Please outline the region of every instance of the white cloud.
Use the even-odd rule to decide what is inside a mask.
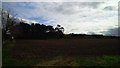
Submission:
[[[34,7],[32,10],[28,9],[22,10],[20,10],[24,8],[20,8],[16,11],[19,12],[21,16],[20,17],[28,18],[31,17],[41,16],[48,20],[49,21],[43,22],[47,24],[47,25],[50,24],[48,25],[53,25],[54,27],[58,24],[62,25],[65,29],[65,33],[96,33],[101,34],[102,31],[107,31],[109,29],[118,27],[118,10],[117,12],[118,6],[117,7],[118,3],[118,0],[114,0],[116,1],[111,2],[113,1],[103,2],[41,2],[31,3],[32,7],[33,5]],[[111,9],[109,10],[103,10],[107,7],[110,7],[106,9]],[[113,8],[110,8],[111,7]]]
[[[40,15],[50,20],[53,20],[54,22],[55,23],[49,22],[54,25],[56,24],[60,24],[63,25],[66,30],[65,29],[65,33],[72,33],[70,32],[77,33],[87,33],[91,32],[100,33],[102,31],[108,30],[109,28],[113,28],[117,26],[118,25],[117,18],[117,11],[104,11],[103,8],[99,8],[101,5],[101,3],[98,3],[94,2],[90,3],[91,2],[83,3],[78,3],[74,2],[70,3],[54,3],[50,2],[52,3],[39,3],[35,4],[38,5],[35,10],[34,9],[31,13],[35,12],[38,15]],[[99,6],[95,8],[93,8],[93,7],[95,4]],[[34,14],[31,16],[35,16]],[[102,3],[102,4],[106,4],[104,3]],[[85,5],[82,4],[87,4]],[[41,7],[38,6],[43,6]],[[41,12],[38,12],[39,11]]]
[[[21,22],[22,21],[29,24],[35,23],[39,23],[38,22],[31,20],[23,19],[18,17],[16,20],[17,22]]]

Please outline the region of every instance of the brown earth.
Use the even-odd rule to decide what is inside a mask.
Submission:
[[[52,40],[16,40],[15,45],[12,50],[12,56],[15,58],[43,58],[47,57],[62,56],[86,56],[91,55],[95,56],[106,55],[116,55],[120,54],[119,51],[120,47],[119,46],[119,40],[117,39],[59,39],[55,40],[56,39]]]

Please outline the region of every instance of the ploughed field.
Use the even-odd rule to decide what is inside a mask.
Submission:
[[[95,56],[104,55],[118,55],[119,53],[119,43],[118,39],[59,39],[57,40],[16,40],[15,45],[12,50],[13,57],[19,58],[30,57],[40,58],[41,56],[41,58],[44,57],[49,57],[60,56],[58,55],[63,56],[61,55],[66,56],[84,56],[91,55]]]

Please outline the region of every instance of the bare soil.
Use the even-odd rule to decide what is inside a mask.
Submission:
[[[91,55],[95,56],[108,55],[119,55],[120,53],[119,48],[120,50],[119,41],[118,39],[52,39],[50,40],[16,40],[16,41],[12,50],[12,57],[15,58],[19,59],[22,58],[41,58],[59,56],[87,56]]]

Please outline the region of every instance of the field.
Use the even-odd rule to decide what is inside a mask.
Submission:
[[[3,66],[118,66],[120,62],[119,47],[119,40],[117,39],[74,39],[70,38],[72,39],[58,39],[40,40],[15,40],[11,42],[9,42],[3,46]]]

